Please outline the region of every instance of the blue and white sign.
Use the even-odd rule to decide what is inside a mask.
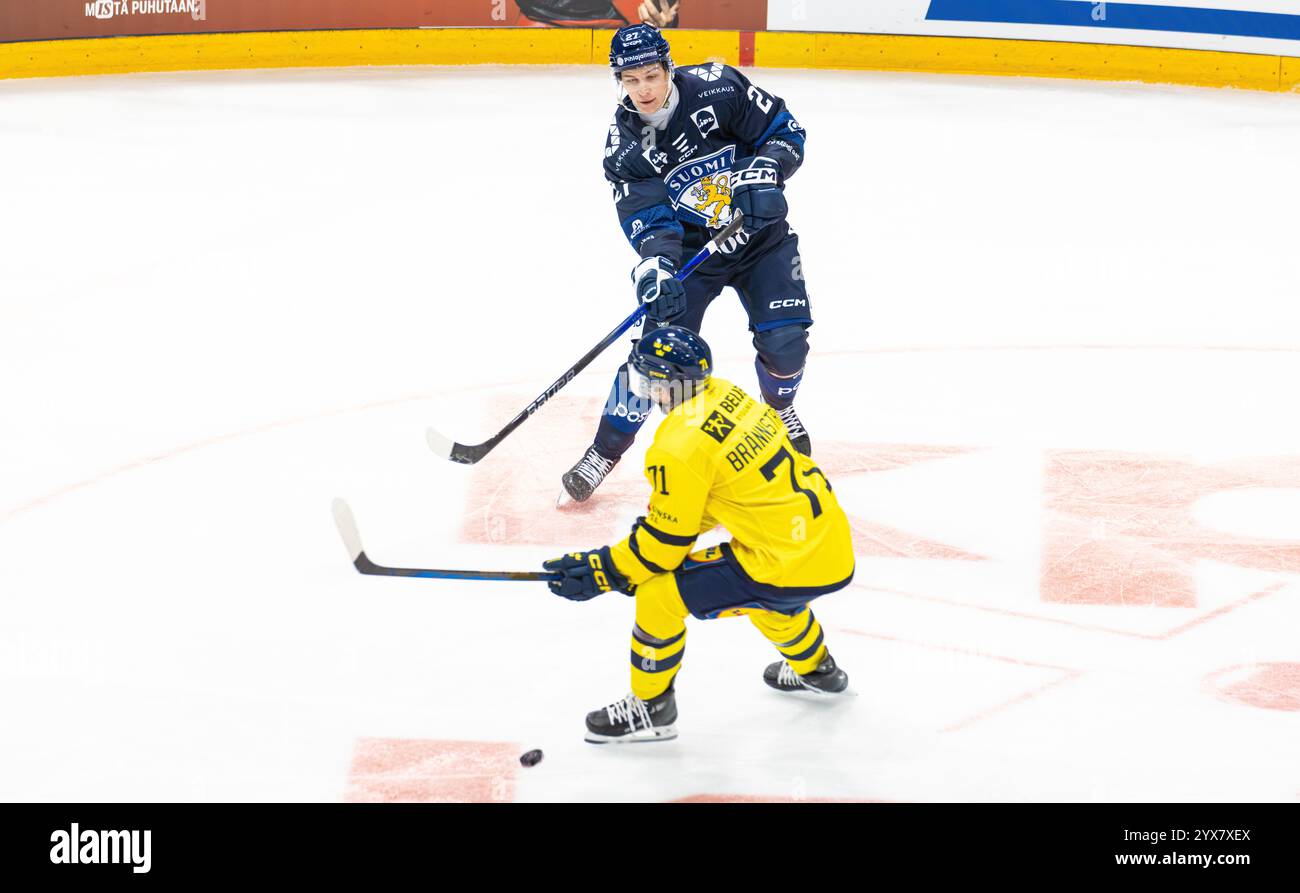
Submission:
[[[1300,0],[1142,0],[1138,2],[1111,2],[1107,0],[873,0],[867,4],[856,0],[769,0],[769,30],[783,30],[1009,38],[1139,45],[1300,56]]]
[[[992,22],[1014,24],[1053,25],[1098,29],[1109,28],[1300,40],[1300,15],[1244,9],[1229,9],[1155,3],[1107,2],[1103,0],[931,0],[926,17],[930,21]],[[1292,10],[1300,9],[1300,4],[1288,4]]]

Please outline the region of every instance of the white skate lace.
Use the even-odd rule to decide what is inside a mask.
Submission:
[[[638,720],[643,728],[651,728],[652,724],[644,702],[631,692],[622,700],[610,705],[606,708],[610,724],[627,722],[629,732],[636,732]]]
[[[602,457],[594,448],[590,447],[573,471],[589,483],[594,488],[598,486],[613,467],[615,462]]]
[[[778,415],[782,420],[786,427],[789,435],[792,439],[804,435],[806,432],[801,422],[795,413],[793,405],[778,411]]]
[[[804,687],[805,684],[800,676],[794,672],[788,663],[783,661],[779,671],[777,680],[779,685],[797,687]]]

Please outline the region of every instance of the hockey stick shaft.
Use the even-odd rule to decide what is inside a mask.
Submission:
[[[480,444],[470,445],[453,442],[432,428],[428,429],[426,436],[430,448],[439,456],[461,464],[475,464],[483,458],[503,440],[512,433],[592,362],[600,354],[637,323],[646,314],[647,306],[642,304],[594,347],[568,369],[492,438]],[[740,231],[743,225],[743,215],[736,210],[729,224],[708,242],[682,269],[675,278],[683,282],[700,264],[721,250],[721,245]]]
[[[376,564],[365,553],[354,517],[347,503],[341,499],[335,499],[332,508],[336,526],[343,540],[351,561],[358,572],[367,575],[431,578],[436,579],[491,581],[545,581],[562,578],[562,574],[549,572],[462,570],[390,567]]]

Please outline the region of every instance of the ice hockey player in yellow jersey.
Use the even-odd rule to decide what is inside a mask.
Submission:
[[[676,737],[675,678],[684,656],[687,615],[702,619],[746,615],[784,659],[765,668],[764,682],[781,691],[824,696],[843,693],[849,681],[829,653],[808,601],[847,586],[853,577],[854,561],[849,525],[823,472],[793,446],[777,412],[731,383],[712,376],[711,352],[701,337],[685,328],[669,326],[646,332],[631,352],[628,373],[640,394],[656,403],[666,414],[647,453],[645,474],[652,489],[647,514],[636,521],[630,535],[618,544],[548,560],[543,567],[564,575],[548,584],[557,595],[583,601],[612,590],[635,596],[636,618],[631,641],[632,691],[623,699],[587,715],[587,740],[594,743],[664,740]],[[696,538],[720,524],[733,536],[730,542],[691,553]]]

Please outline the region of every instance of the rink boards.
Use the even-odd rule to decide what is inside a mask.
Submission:
[[[1178,84],[1287,92],[1300,88],[1300,58],[1275,51],[1230,51],[1171,46],[1142,46],[1113,41],[1140,40],[1147,32],[1113,31],[1096,35],[1098,42],[1041,38],[1043,34],[1079,33],[1077,28],[983,24],[963,26],[990,33],[1033,34],[1035,39],[926,34],[700,30],[673,30],[674,56],[688,61],[719,60],[735,65],[785,68],[844,69],[1049,77]],[[538,64],[605,64],[610,32],[599,29],[470,28],[430,29],[393,29],[261,32],[104,37],[0,44],[0,79],[157,71],[412,65]],[[1218,45],[1251,47],[1284,45],[1283,41],[1213,38]],[[1205,43],[1207,35],[1162,35],[1158,39]],[[927,23],[930,28],[953,27],[951,23]]]

